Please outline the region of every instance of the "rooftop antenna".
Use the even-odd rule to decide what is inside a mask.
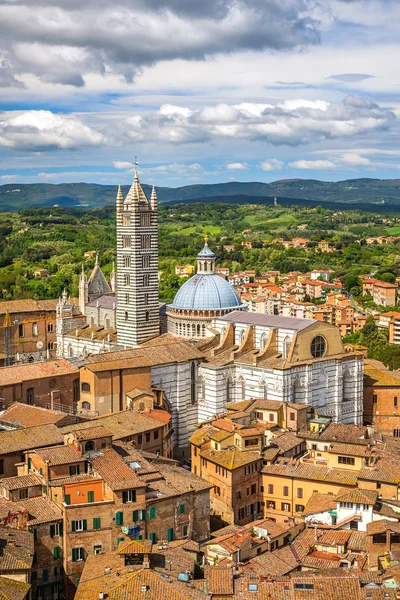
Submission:
[[[135,160],[134,164],[135,168],[135,177],[138,177],[138,163],[137,156],[135,156]]]

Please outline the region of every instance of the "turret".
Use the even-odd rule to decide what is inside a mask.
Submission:
[[[153,211],[157,210],[158,201],[155,187],[153,184],[152,190],[150,202],[151,208]]]
[[[205,238],[205,244],[201,252],[197,256],[197,274],[211,274],[215,272],[215,265],[216,257],[214,253],[210,249],[208,245],[208,237]]]
[[[85,273],[84,269],[84,265],[82,263],[82,270],[80,275],[79,284],[79,306],[81,314],[85,314],[85,307],[88,302],[88,282]]]
[[[121,187],[119,184],[118,189],[118,190],[116,198],[116,209],[117,213],[122,211],[123,205],[123,197]]]

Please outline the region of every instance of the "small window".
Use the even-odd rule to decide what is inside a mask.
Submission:
[[[124,276],[124,286],[130,286],[130,275],[129,273],[125,273]]]
[[[30,405],[33,405],[34,403],[34,388],[28,388],[26,391],[26,403]]]
[[[274,492],[274,488],[273,484],[268,484],[268,494],[273,494]]]
[[[130,226],[131,224],[131,214],[127,213],[129,214],[123,214],[123,218],[122,222],[123,226]]]
[[[285,496],[289,496],[289,488],[288,486],[284,486],[283,489],[283,495]]]
[[[86,410],[90,410],[91,406],[89,402],[85,401],[83,402],[82,403],[82,408]]]
[[[20,338],[23,338],[24,336],[24,325],[22,324],[21,323],[18,327],[18,334]]]
[[[313,339],[311,343],[311,349],[310,347],[312,357],[315,358],[320,358],[325,355],[326,349],[326,342],[324,337],[319,335],[318,335],[313,338]]]
[[[400,428],[395,428],[393,431],[393,436],[399,438],[400,436]]]
[[[56,560],[60,559],[61,555],[61,548],[57,546],[55,548],[54,546],[53,555],[55,560]]]
[[[123,235],[122,238],[122,244],[123,248],[130,248],[131,246],[131,236],[127,235]]]
[[[143,277],[143,285],[144,287],[148,287],[150,284],[150,275],[148,274],[144,274]]]
[[[123,503],[131,503],[136,502],[136,490],[127,490],[123,492]]]
[[[185,513],[185,506],[184,504],[180,504],[179,507],[179,514],[182,515]]]
[[[77,520],[73,520],[71,523],[72,527],[72,532],[77,532],[86,531],[87,529],[87,520],[85,519],[81,519]]]
[[[94,491],[88,491],[88,503],[93,503],[95,501],[94,496]]]
[[[159,431],[157,430],[155,430],[153,436],[155,441],[156,440],[159,438]]]
[[[394,407],[398,407],[398,398],[396,397],[394,397]]]
[[[33,337],[37,337],[38,335],[38,324],[39,323],[36,322],[32,323],[32,335]]]
[[[89,383],[83,382],[82,381],[81,387],[81,391],[84,392],[90,392],[91,388]]]
[[[297,497],[299,498],[303,498],[303,488],[298,488],[297,493]]]
[[[145,268],[150,268],[150,255],[144,255],[142,258],[142,267]]]
[[[72,562],[82,561],[85,559],[84,552],[84,548],[82,547],[78,547],[80,548],[72,548]]]
[[[131,266],[131,257],[129,255],[125,255],[123,258],[123,267],[126,268],[130,268]]]
[[[54,329],[54,327],[53,323],[48,323],[47,326],[47,332],[49,333],[53,333]]]
[[[129,317],[128,313],[129,312],[125,311],[124,318],[125,321],[128,321]]]
[[[377,404],[378,400],[378,398],[377,394],[373,394],[372,399],[373,404]]]

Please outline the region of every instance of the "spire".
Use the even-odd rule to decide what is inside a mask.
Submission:
[[[204,239],[204,246],[200,253],[197,256],[197,274],[211,274],[215,272],[215,261],[216,257],[208,245],[208,236],[206,235]]]
[[[116,209],[118,213],[122,208],[123,204],[123,199],[122,190],[120,185],[118,185],[118,189],[116,199]]]
[[[124,204],[125,208],[134,207],[134,206],[143,205],[149,207],[149,202],[141,186],[138,175],[138,164],[136,156],[135,158],[135,166],[134,177],[132,185],[125,199]]]
[[[111,291],[115,293],[116,291],[116,284],[117,278],[116,280],[115,264],[113,260],[112,266],[112,270],[110,276],[110,285]]]
[[[150,202],[151,208],[154,210],[156,210],[158,202],[155,186],[153,184],[152,189],[152,190]]]
[[[98,266],[99,264],[99,255],[100,254],[96,253],[95,266]]]

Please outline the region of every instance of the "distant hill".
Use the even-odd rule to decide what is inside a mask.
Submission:
[[[213,201],[258,203],[263,202],[270,203],[275,196],[284,203],[302,204],[306,201],[319,204],[341,204],[345,205],[352,204],[352,208],[358,207],[366,210],[366,206],[382,211],[383,207],[389,210],[400,206],[400,179],[388,180],[363,178],[336,182],[323,182],[316,180],[295,179],[275,181],[271,183],[251,182],[232,182],[217,184],[199,184],[175,188],[157,187],[159,202]],[[107,186],[85,183],[41,184],[9,184],[0,186],[0,211],[12,211],[37,206],[52,206],[57,203],[62,206],[96,208],[115,202],[116,186]],[[144,191],[150,194],[151,190],[150,186],[143,184]],[[123,186],[123,193],[127,193],[129,186]]]

